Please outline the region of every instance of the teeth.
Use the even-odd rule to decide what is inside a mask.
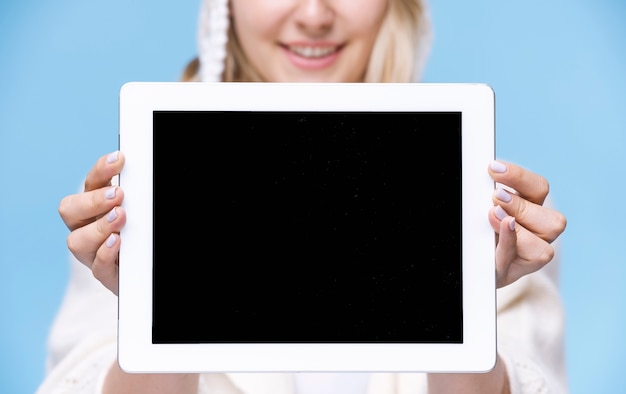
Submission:
[[[303,57],[310,58],[320,58],[331,54],[336,51],[336,47],[321,47],[299,46],[290,46],[289,50]]]

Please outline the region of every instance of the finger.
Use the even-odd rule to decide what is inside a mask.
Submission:
[[[91,268],[94,276],[97,279],[107,288],[112,291],[115,295],[118,295],[118,260],[121,238],[120,240],[119,234],[112,233],[99,248],[96,254]]]
[[[517,246],[518,256],[511,263],[505,276],[499,284],[502,286],[512,283],[524,276],[532,273],[542,268],[551,261],[554,255],[554,248],[548,243],[535,236],[518,224],[517,227],[519,228],[517,237],[518,239]]]
[[[527,170],[519,166],[513,164],[500,161],[491,162],[488,170],[490,175],[495,182],[505,185],[513,189],[522,197],[527,200],[539,205],[543,204],[549,192],[549,184],[547,180],[540,175]]]
[[[66,196],[61,201],[58,210],[61,217],[68,228],[73,231],[97,220],[116,206],[120,206],[123,200],[124,196],[123,190],[117,186],[108,186],[102,188],[87,192]]]
[[[531,202],[521,197],[502,188],[496,188],[493,195],[493,203],[503,209],[504,213],[500,213],[501,219],[505,214],[515,217],[518,223],[544,240],[548,242],[553,242],[565,229],[567,223],[564,215],[557,211]]]
[[[69,249],[76,258],[91,269],[96,256],[96,254],[102,245],[112,233],[119,233],[125,223],[126,219],[125,210],[118,206],[110,210],[107,214],[95,221],[85,226],[78,228],[70,233],[67,238],[67,244]]]
[[[508,278],[509,269],[511,265],[517,258],[517,238],[515,218],[508,216],[497,224],[499,224],[497,229],[498,237],[498,243],[496,247],[496,283],[498,288],[502,287],[509,283]]]
[[[516,238],[515,246],[511,246],[511,240],[507,238],[510,234],[502,231],[509,217],[499,207],[495,207],[490,211],[489,220],[492,226],[498,233],[498,244],[496,249],[497,267],[504,275],[498,278],[498,284],[500,287],[514,282],[523,276],[536,271],[540,269],[551,261],[554,256],[554,249],[550,243],[542,239],[516,222],[515,226]],[[513,249],[515,253],[513,257]]]
[[[119,174],[123,167],[125,158],[121,151],[116,151],[107,155],[101,156],[96,162],[87,175],[84,184],[84,191],[90,191],[102,188],[111,185],[111,179],[115,176]]]

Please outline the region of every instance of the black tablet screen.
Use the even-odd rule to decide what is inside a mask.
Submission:
[[[154,186],[153,343],[459,343],[463,341],[461,202],[461,114],[456,112],[272,112],[158,111],[154,113]]]

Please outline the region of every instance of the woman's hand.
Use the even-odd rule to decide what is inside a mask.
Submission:
[[[561,213],[543,206],[549,192],[549,184],[545,178],[513,164],[496,161],[489,166],[489,173],[497,184],[493,197],[494,206],[489,212],[489,221],[497,235],[496,258],[496,267],[497,287],[503,287],[514,282],[525,275],[537,271],[550,262],[555,254],[551,244],[566,228],[566,219]],[[428,374],[429,393],[510,393],[507,371],[499,355],[495,368],[488,373],[474,374]]]
[[[62,219],[70,231],[67,241],[68,248],[77,259],[92,270],[94,276],[116,295],[118,294],[118,256],[120,241],[119,233],[126,221],[126,215],[124,209],[120,206],[124,196],[121,188],[112,185],[112,179],[122,171],[124,163],[124,155],[120,152],[113,153],[100,157],[87,175],[84,185],[84,192],[67,196],[62,199],[58,209]]]
[[[497,288],[503,287],[514,282],[524,276],[538,270],[550,262],[554,256],[554,249],[551,243],[559,237],[566,227],[566,217],[558,211],[542,206],[549,193],[549,184],[545,178],[516,165],[499,161],[495,161],[490,164],[488,171],[490,175],[497,184],[493,197],[494,206],[489,212],[489,221],[497,235],[496,260],[496,266]]]

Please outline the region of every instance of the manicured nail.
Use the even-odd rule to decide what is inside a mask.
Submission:
[[[113,221],[117,218],[116,209],[114,208],[108,213],[106,218],[109,223]]]
[[[117,161],[119,156],[119,151],[115,151],[115,152],[110,153],[107,158],[107,163],[113,163]]]
[[[509,227],[511,231],[515,231],[515,225],[516,221],[514,217],[512,217],[511,221],[509,223]]]
[[[495,194],[497,199],[507,203],[511,201],[512,200],[512,196],[505,190],[501,188],[497,188]]]
[[[106,241],[106,245],[109,249],[110,248],[114,246],[116,242],[116,238],[115,235],[111,234],[107,239]]]
[[[116,193],[116,191],[117,187],[112,187],[106,190],[105,195],[106,199],[112,199],[115,197]]]
[[[490,165],[490,167],[494,172],[498,173],[502,173],[506,172],[507,168],[508,167],[504,164],[498,161],[492,161]]]
[[[495,214],[497,218],[501,220],[505,219],[508,215],[501,207],[501,206],[497,205],[495,209]]]

